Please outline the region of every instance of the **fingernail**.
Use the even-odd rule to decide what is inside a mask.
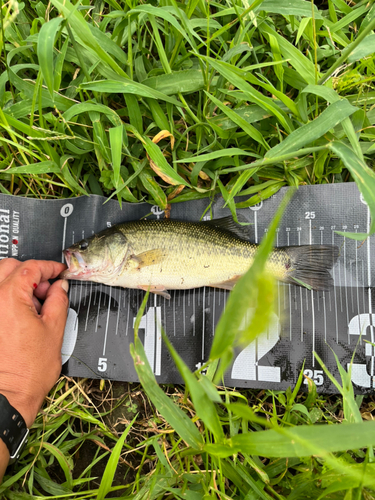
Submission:
[[[68,292],[69,288],[69,284],[67,280],[61,280],[61,287],[66,291],[64,292]]]

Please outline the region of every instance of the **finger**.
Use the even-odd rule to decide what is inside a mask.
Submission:
[[[66,322],[69,303],[67,292],[69,286],[67,280],[58,280],[50,286],[47,292],[46,298],[41,311],[41,317],[44,323],[51,333],[56,334],[62,344],[64,330]]]
[[[26,292],[31,300],[34,291],[38,287],[39,283],[56,277],[67,267],[63,264],[52,261],[30,260],[24,262],[13,271],[8,277],[8,279],[12,278],[12,282],[16,289]]]
[[[46,296],[48,290],[51,285],[49,282],[50,281],[44,281],[40,283],[34,291],[34,295],[39,299],[41,300],[45,300]]]
[[[7,259],[2,259],[0,262],[0,282],[2,281],[10,275],[17,267],[21,265],[21,262],[16,260],[17,259],[9,258],[5,258]]]
[[[39,315],[40,311],[41,313],[41,308],[42,308],[41,304],[38,299],[34,296],[32,298],[33,303],[35,308]]]

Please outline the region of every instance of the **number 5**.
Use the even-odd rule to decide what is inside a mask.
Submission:
[[[107,369],[107,358],[99,358],[98,363],[98,370],[101,372],[105,372]]]

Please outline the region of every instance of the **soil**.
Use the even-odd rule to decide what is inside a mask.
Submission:
[[[86,392],[89,396],[101,414],[109,412],[101,418],[112,432],[121,434],[137,413],[137,427],[145,423],[153,415],[153,411],[149,405],[148,400],[144,397],[139,384],[133,384],[117,382],[106,382],[106,387],[110,386],[109,390],[101,390],[99,386],[100,380],[91,380]],[[128,485],[134,481],[142,458],[139,453],[128,453],[120,460],[117,467],[112,486]],[[98,450],[99,442],[87,439],[74,455],[74,463],[73,478],[77,479],[88,466],[94,461],[97,456],[102,454],[102,450]],[[94,489],[98,488],[108,461],[109,455],[93,466],[89,473],[91,477],[96,478],[84,485],[84,489]],[[48,468],[48,472],[53,480],[60,484],[65,481],[65,477],[58,463]],[[112,449],[116,443],[112,440],[98,433],[98,437],[104,441],[103,452]],[[130,433],[125,443],[135,448],[139,441],[135,432]],[[124,495],[126,489],[115,491],[105,498],[116,498]],[[142,472],[147,474],[150,469],[150,465],[146,463],[143,468]],[[86,433],[88,429],[86,424],[82,424],[81,430]]]

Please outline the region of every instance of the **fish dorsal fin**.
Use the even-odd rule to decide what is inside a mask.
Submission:
[[[248,226],[243,226],[236,223],[233,219],[231,215],[226,217],[222,218],[203,221],[201,223],[215,227],[219,229],[227,231],[233,234],[239,238],[245,240],[249,240],[249,231]],[[247,222],[244,217],[238,217],[239,222]]]
[[[149,266],[159,264],[163,259],[163,254],[162,250],[158,249],[153,249],[141,253],[136,255],[131,255],[130,259],[129,259],[131,263],[131,267],[138,269]]]

